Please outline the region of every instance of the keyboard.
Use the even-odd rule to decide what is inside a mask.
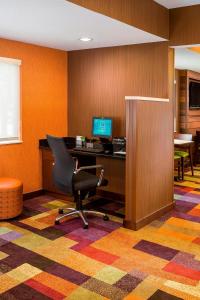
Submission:
[[[122,156],[126,155],[126,152],[124,151],[117,151],[113,153],[116,155],[122,155]]]
[[[75,151],[83,152],[92,153],[101,153],[105,152],[101,149],[92,148],[80,147],[76,147],[72,149]]]

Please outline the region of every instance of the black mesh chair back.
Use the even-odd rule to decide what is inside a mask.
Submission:
[[[55,163],[53,169],[53,177],[55,185],[59,190],[67,194],[72,195],[73,193],[73,188],[72,183],[73,173],[75,169],[75,162],[74,160],[68,151],[63,138],[56,137],[49,135],[47,135],[48,144],[52,151],[54,157],[54,161]]]

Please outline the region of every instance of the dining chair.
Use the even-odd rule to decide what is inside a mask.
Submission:
[[[178,181],[182,180],[183,176],[183,169],[181,167],[181,157],[177,155],[174,154],[174,164],[176,169],[177,167],[178,172],[178,176],[174,176],[174,180],[177,181]]]
[[[181,161],[182,177],[182,181],[184,178],[184,167],[188,160],[189,160],[190,165],[192,174],[193,177],[194,175],[193,162],[192,157],[192,153],[191,144],[181,145],[176,146],[176,148],[174,152],[174,154],[181,157]],[[188,134],[176,133],[174,136],[175,139],[178,139],[186,141],[192,141],[193,139],[193,138],[192,134]]]

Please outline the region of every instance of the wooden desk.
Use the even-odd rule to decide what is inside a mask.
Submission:
[[[125,197],[125,157],[110,155],[91,153],[81,152],[70,150],[72,155],[78,158],[80,166],[100,164],[104,166],[105,173],[105,177],[109,182],[108,186],[99,188],[97,189],[97,193],[106,198],[110,198],[114,199],[118,201],[124,201]],[[42,172],[43,188],[45,191],[54,193],[61,194],[61,192],[57,190],[54,184],[52,179],[52,175],[53,161],[54,161],[51,150],[47,147],[40,147],[42,154]]]
[[[194,141],[190,141],[178,139],[174,139],[174,145],[180,147],[189,147],[194,144]]]
[[[192,150],[194,143],[194,141],[183,140],[179,139],[174,139],[174,147],[183,151],[188,151],[189,155],[190,162],[191,166],[192,176],[194,176],[193,163]],[[183,174],[185,173],[182,170]],[[183,165],[183,161],[182,164]],[[183,166],[181,167],[183,168]],[[182,176],[183,178],[183,175]]]

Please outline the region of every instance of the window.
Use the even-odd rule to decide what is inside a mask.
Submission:
[[[17,143],[21,141],[21,129],[20,108],[20,69],[21,61],[19,60],[7,58],[0,57],[0,144]]]

